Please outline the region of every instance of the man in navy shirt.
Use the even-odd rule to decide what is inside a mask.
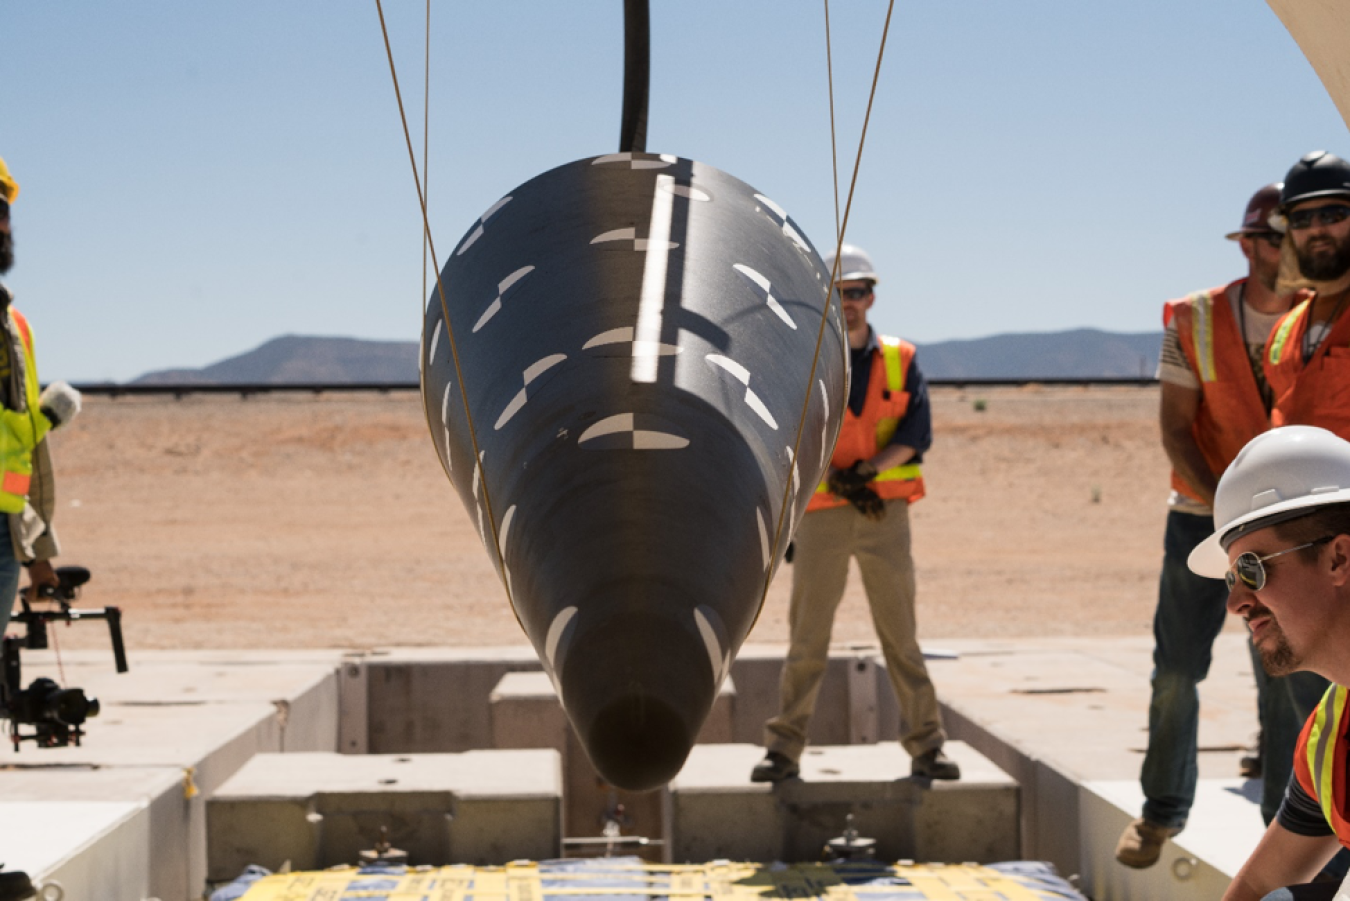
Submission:
[[[765,724],[766,757],[752,771],[753,782],[776,782],[796,776],[827,660],[833,619],[845,588],[850,557],[857,560],[893,688],[900,703],[906,730],[900,742],[912,758],[912,774],[933,779],[959,779],[959,766],[941,751],[946,737],[935,692],[916,638],[914,566],[911,555],[908,506],[925,494],[919,465],[932,440],[931,415],[926,385],[909,342],[877,335],[867,322],[878,280],[868,254],[846,244],[841,250],[836,280],[849,338],[851,371],[847,409],[826,482],[819,485],[794,536],[794,572],[789,618],[792,643],[781,676],[779,714]],[[833,254],[825,262],[834,271]]]

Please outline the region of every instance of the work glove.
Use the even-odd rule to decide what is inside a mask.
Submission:
[[[848,500],[850,494],[858,489],[863,488],[877,476],[877,470],[869,461],[859,460],[847,469],[831,469],[827,478],[827,488],[833,493]]]
[[[42,392],[39,398],[39,409],[49,421],[54,429],[69,422],[81,411],[81,394],[66,382],[54,382],[47,386]]]
[[[868,519],[879,522],[885,518],[886,512],[885,501],[877,495],[875,491],[864,485],[842,496]]]

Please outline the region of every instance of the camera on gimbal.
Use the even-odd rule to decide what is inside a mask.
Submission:
[[[100,703],[79,688],[64,688],[50,678],[37,678],[26,688],[21,688],[20,649],[47,649],[49,624],[53,622],[71,623],[86,620],[104,620],[108,624],[117,672],[122,673],[128,669],[122,635],[120,607],[85,610],[76,609],[70,606],[92,574],[86,567],[67,566],[55,569],[60,584],[38,588],[37,598],[31,597],[31,589],[26,588],[19,593],[20,611],[13,615],[11,622],[26,624],[26,635],[3,637],[3,678],[0,682],[0,717],[9,720],[9,736],[16,752],[23,741],[32,741],[40,748],[64,747],[72,743],[78,746],[84,733],[83,727],[87,719],[99,713]],[[23,726],[33,726],[33,733],[24,734]]]

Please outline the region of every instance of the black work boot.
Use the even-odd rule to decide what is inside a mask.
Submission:
[[[750,778],[752,782],[768,782],[775,783],[797,777],[799,773],[799,765],[785,755],[775,751],[769,751],[763,760],[754,767]]]
[[[936,748],[912,759],[911,772],[913,776],[937,780],[958,780],[960,776],[960,769],[958,764],[945,755],[941,748]]]

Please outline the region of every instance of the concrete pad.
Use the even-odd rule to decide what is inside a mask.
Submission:
[[[200,894],[205,885],[205,797],[260,750],[333,749],[337,737],[337,709],[333,651],[298,662],[268,663],[262,656],[231,662],[228,658],[149,652],[133,656],[129,674],[115,674],[110,655],[87,651],[62,654],[60,667],[52,651],[23,652],[23,685],[42,675],[84,688],[104,705],[101,715],[89,721],[82,746],[44,750],[25,744],[19,753],[0,752],[0,797],[8,801],[92,802],[139,806],[142,810],[117,821],[83,845],[77,832],[44,840],[47,869],[27,868],[33,877],[69,880],[66,897],[185,898]],[[23,821],[0,816],[0,850],[28,833]],[[122,886],[112,877],[122,872],[139,874]],[[91,892],[70,894],[88,875]],[[20,866],[6,854],[9,866]]]
[[[950,734],[970,742],[1019,780],[1024,789],[1022,857],[1052,861],[1063,874],[1079,873],[1095,898],[1217,898],[1265,831],[1259,808],[1260,783],[1236,779],[1238,757],[1257,729],[1255,687],[1245,635],[1225,632],[1216,640],[1209,678],[1200,684],[1199,785],[1187,830],[1166,846],[1162,863],[1146,871],[1129,870],[1114,861],[1114,846],[1126,824],[1140,813],[1143,797],[1137,781],[1146,745],[1152,647],[1151,638],[944,641],[960,658],[930,664]]]
[[[409,852],[410,864],[501,863],[511,859],[556,857],[561,848],[561,776],[558,752],[546,749],[430,755],[259,754],[217,791],[207,804],[207,853],[212,881],[231,879],[250,863],[276,870],[288,861],[294,869],[310,870],[357,861],[360,851],[374,847],[384,826],[393,845]]]
[[[1147,901],[1158,898],[1219,898],[1265,830],[1259,814],[1259,783],[1231,780],[1201,780],[1197,786],[1196,803],[1185,831],[1164,845],[1159,863],[1146,870],[1135,870],[1118,865],[1113,856],[1114,846],[1125,826],[1137,816],[1144,797],[1137,781],[1096,781],[1083,784],[1083,844],[1088,856],[1083,869],[1083,884],[1094,897],[1125,901]]]
[[[679,776],[671,784],[670,857],[675,862],[714,859],[807,861],[819,859],[826,841],[843,833],[848,813],[860,834],[877,839],[878,858],[985,862],[1015,858],[1017,846],[1018,792],[1016,783],[981,755],[960,742],[949,742],[945,750],[963,769],[962,781],[930,782],[909,777],[910,758],[895,745],[863,745],[809,748],[803,757],[801,778],[773,785],[749,782],[750,771],[763,753],[760,747],[745,744],[697,746]]]

